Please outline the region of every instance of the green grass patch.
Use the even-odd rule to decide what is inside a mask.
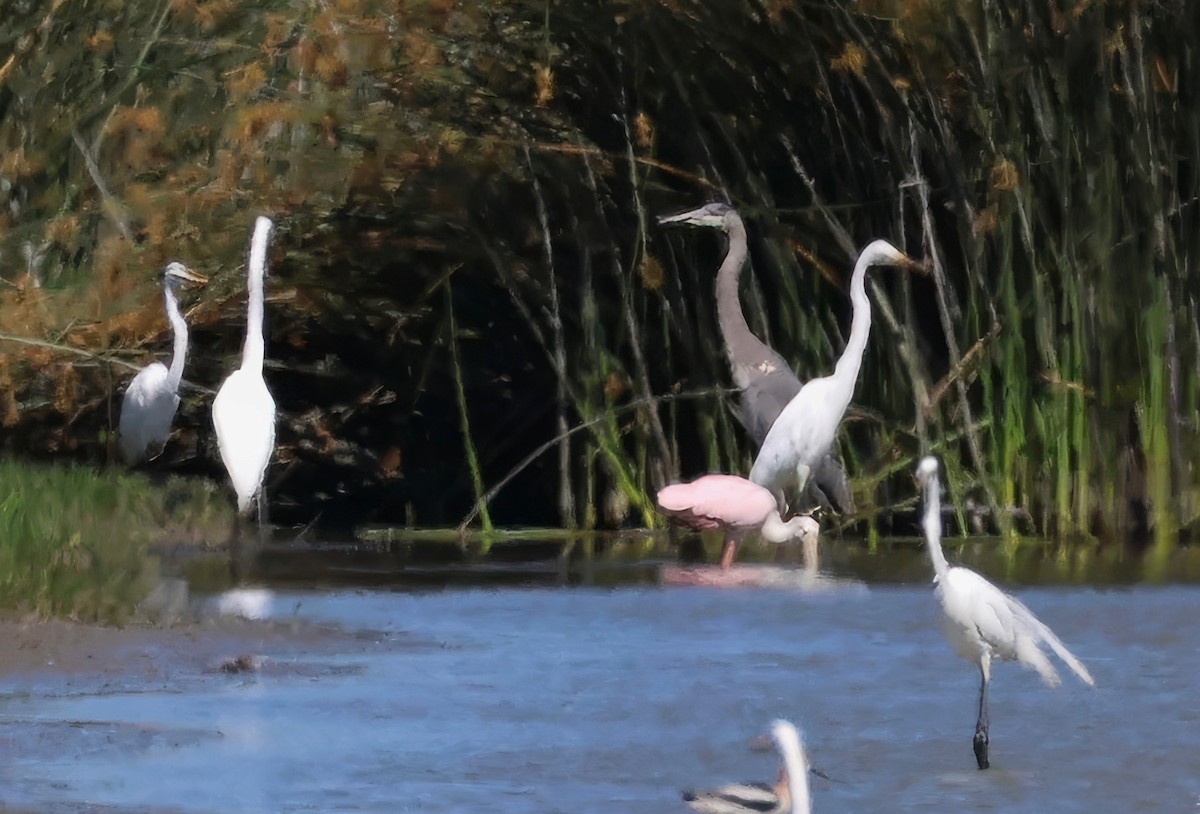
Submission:
[[[85,621],[122,623],[152,586],[158,572],[157,562],[146,554],[149,544],[171,538],[196,541],[231,523],[231,508],[213,485],[205,481],[170,478],[160,484],[143,475],[112,470],[99,471],[86,466],[45,466],[4,459],[0,461],[0,586],[0,611],[32,612],[46,616],[62,616]]]

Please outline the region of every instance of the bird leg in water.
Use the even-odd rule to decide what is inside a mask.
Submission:
[[[987,705],[987,687],[989,682],[990,664],[990,655],[985,652],[980,661],[981,683],[978,716],[976,730],[973,739],[973,748],[977,759],[978,769],[983,770],[988,769],[990,764],[988,755],[989,739],[988,735],[989,719]]]
[[[241,544],[241,513],[235,510],[231,527],[230,539],[227,546],[229,559],[230,577],[235,585],[240,584],[242,576],[240,565],[242,549]]]
[[[255,497],[255,501],[257,510],[257,517],[260,531],[265,525],[269,521],[265,482],[259,488]]]
[[[269,523],[269,507],[266,492],[265,482],[259,488],[254,499],[257,512],[257,550],[260,550],[271,543],[273,535],[272,528]]]
[[[722,570],[727,570],[732,566],[736,553],[737,547],[741,537],[742,536],[729,529],[725,535],[720,560],[720,566]]]

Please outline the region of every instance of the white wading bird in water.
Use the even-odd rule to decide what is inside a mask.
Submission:
[[[784,489],[795,488],[798,495],[803,492],[815,469],[828,454],[834,442],[839,425],[852,397],[870,331],[871,309],[865,286],[866,271],[873,265],[891,264],[924,272],[924,267],[884,240],[878,240],[869,244],[860,254],[853,272],[850,287],[853,316],[849,339],[832,375],[811,380],[805,384],[779,415],[767,435],[750,473],[750,480],[771,490],[783,507]]]
[[[267,249],[273,225],[270,219],[261,216],[256,219],[247,267],[248,303],[247,325],[241,367],[229,375],[220,387],[213,404],[212,413],[220,454],[236,492],[238,513],[244,515],[257,495],[260,523],[264,512],[262,490],[265,472],[273,452],[275,437],[275,404],[263,377],[264,347],[263,325],[264,313],[264,281]]]
[[[989,725],[987,695],[992,659],[1015,660],[1036,671],[1048,686],[1057,686],[1060,682],[1059,675],[1041,648],[1045,644],[1087,685],[1094,686],[1094,681],[1085,666],[1071,654],[1055,634],[1022,603],[1006,594],[986,579],[968,568],[948,564],[941,547],[940,485],[936,458],[926,457],[920,461],[916,471],[917,478],[924,490],[925,505],[923,523],[927,546],[934,570],[935,592],[943,609],[945,634],[959,655],[978,666],[981,677],[978,718],[973,745],[979,769],[988,769]]]
[[[794,725],[784,720],[775,720],[772,725],[772,735],[783,761],[779,780],[774,787],[758,784],[734,784],[707,791],[684,791],[683,798],[691,808],[703,814],[811,814],[807,774],[809,770],[808,762],[799,733]]]
[[[178,394],[186,359],[188,344],[188,328],[179,308],[174,289],[184,282],[203,284],[208,281],[179,262],[172,262],[166,267],[164,277],[164,295],[166,312],[174,334],[173,357],[169,368],[160,362],[152,363],[138,373],[127,387],[123,397],[118,432],[118,445],[123,460],[130,466],[158,457],[168,439],[180,400]]]
[[[814,562],[819,526],[813,518],[805,516],[794,517],[785,522],[781,519],[775,497],[767,490],[741,477],[722,474],[708,474],[688,483],[671,484],[658,491],[657,500],[660,510],[671,519],[697,530],[724,530],[725,534],[720,563],[722,569],[729,569],[735,557],[738,543],[751,530],[761,530],[762,537],[771,543],[785,543],[795,538],[805,543],[806,561]]]
[[[782,356],[752,333],[741,308],[739,292],[739,281],[748,256],[747,234],[744,223],[735,209],[723,203],[711,203],[697,209],[675,215],[658,217],[660,225],[686,225],[723,230],[728,239],[727,253],[716,274],[715,291],[719,327],[735,385],[741,390],[736,415],[757,447],[761,446],[771,427],[785,407],[802,388],[802,383]],[[853,513],[854,505],[844,468],[828,451],[818,463],[813,476],[814,484],[834,508],[843,513]]]

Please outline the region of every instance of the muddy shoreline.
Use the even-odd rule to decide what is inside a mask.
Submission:
[[[175,677],[254,668],[274,660],[287,661],[335,653],[351,653],[369,650],[389,635],[367,631],[353,632],[298,620],[264,621],[219,618],[167,626],[133,625],[120,628],[61,620],[28,618],[0,620],[0,689],[10,692],[36,688],[39,693],[63,684],[80,689],[90,684],[127,680],[141,682],[168,681]]]
[[[137,722],[117,719],[49,720],[27,712],[27,700],[91,696],[102,697],[112,693],[189,694],[215,682],[254,682],[266,676],[299,676],[313,678],[337,672],[357,672],[359,658],[404,636],[400,634],[364,630],[355,632],[293,618],[282,620],[253,620],[225,617],[197,619],[168,626],[142,624],[117,627],[31,617],[0,620],[0,708],[5,716],[0,726],[0,760],[7,768],[23,764],[62,764],[63,790],[71,786],[72,766],[105,756],[125,755],[130,761],[225,738],[219,727]],[[19,774],[0,773],[0,810],[18,812],[61,812],[94,811],[162,812],[180,810],[156,805],[95,806],[49,800],[43,783],[21,779]],[[340,665],[331,668],[323,657],[336,655]]]

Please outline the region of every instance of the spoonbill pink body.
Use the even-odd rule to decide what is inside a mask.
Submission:
[[[775,498],[770,491],[741,477],[723,474],[708,474],[691,482],[668,485],[657,493],[657,502],[660,510],[671,519],[696,530],[724,530],[725,536],[720,565],[725,570],[733,564],[737,543],[751,530],[760,529],[764,539],[774,543],[784,543],[792,539],[804,540],[810,534],[814,540],[820,529],[813,517],[801,516],[785,521],[781,519]]]

